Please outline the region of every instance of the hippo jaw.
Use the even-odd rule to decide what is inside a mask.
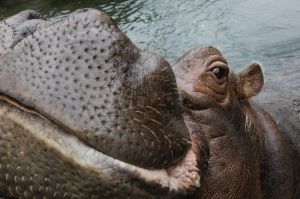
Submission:
[[[50,148],[58,152],[67,162],[70,161],[78,166],[95,172],[101,181],[113,181],[116,183],[122,183],[123,179],[131,180],[133,186],[136,186],[142,190],[142,192],[151,192],[154,186],[156,191],[161,189],[163,194],[184,194],[188,191],[200,187],[200,172],[198,166],[199,159],[196,155],[198,152],[196,147],[190,148],[181,160],[168,167],[160,169],[146,169],[122,161],[109,156],[89,146],[74,136],[55,124],[45,118],[41,118],[35,113],[30,113],[27,111],[23,111],[18,107],[0,100],[0,121],[5,120],[23,128],[26,132],[30,133],[34,138],[43,142]],[[151,188],[149,191],[144,187],[147,183]],[[193,143],[194,147],[197,143]]]

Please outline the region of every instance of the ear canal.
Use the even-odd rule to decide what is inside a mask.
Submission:
[[[249,66],[244,70],[238,74],[237,89],[237,93],[240,99],[249,98],[255,96],[260,92],[262,88],[264,83],[264,79],[262,71],[260,65],[256,63],[254,63]]]

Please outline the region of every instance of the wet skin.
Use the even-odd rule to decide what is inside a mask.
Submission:
[[[259,64],[252,64],[238,74],[230,71],[227,61],[218,50],[212,47],[206,47],[193,49],[180,58],[178,62],[172,67],[177,79],[178,86],[183,99],[187,114],[197,122],[208,140],[210,152],[209,166],[203,178],[203,184],[198,194],[198,198],[273,198],[297,198],[299,194],[299,152],[296,145],[291,144],[290,134],[299,135],[299,128],[283,128],[274,121],[270,114],[250,99],[258,94],[263,86],[263,75]]]
[[[218,50],[211,48],[194,49],[185,55],[172,67],[161,57],[153,53],[138,49],[117,27],[110,17],[98,10],[84,9],[75,12],[68,17],[58,21],[43,21],[35,11],[25,11],[0,22],[0,197],[9,198],[277,198],[293,198],[296,190],[296,156],[290,153],[293,149],[289,146],[269,114],[249,99],[260,92],[263,85],[263,77],[259,65],[255,64],[238,74],[230,72],[225,59]]]
[[[197,129],[194,121],[184,118],[181,99],[178,93],[174,74],[169,64],[161,57],[151,52],[140,50],[121,32],[110,17],[104,13],[94,9],[82,9],[63,19],[56,21],[41,20],[39,14],[33,11],[25,11],[0,22],[0,150],[1,155],[0,166],[0,191],[3,197],[25,198],[170,198],[183,196],[200,186],[202,173],[208,154],[205,140],[198,139]]]

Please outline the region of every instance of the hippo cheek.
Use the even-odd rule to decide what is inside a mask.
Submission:
[[[30,33],[23,38],[11,38],[1,51],[0,58],[0,98],[5,101],[42,119],[46,119],[66,132],[69,136],[60,136],[52,140],[63,139],[71,137],[73,141],[64,141],[71,147],[74,140],[79,145],[95,154],[102,154],[94,159],[101,159],[105,156],[104,160],[115,163],[109,166],[120,168],[141,179],[145,179],[170,188],[172,184],[167,170],[191,153],[191,137],[183,118],[181,102],[178,94],[174,75],[168,63],[158,55],[138,49],[131,42],[117,27],[110,17],[99,11],[86,9],[75,12],[68,18],[53,22],[49,21],[38,24]],[[195,175],[191,184],[182,188],[186,188],[198,183],[199,178]],[[78,159],[84,158],[82,153],[74,149]],[[12,27],[18,31],[19,24]],[[40,139],[46,139],[43,135]],[[153,170],[158,172],[154,175]]]

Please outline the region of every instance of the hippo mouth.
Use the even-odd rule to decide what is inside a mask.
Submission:
[[[155,190],[155,194],[158,190],[160,194],[186,194],[200,187],[201,172],[199,168],[200,161],[199,156],[200,151],[194,139],[192,139],[192,145],[182,157],[174,163],[164,168],[158,169],[146,169],[117,159],[103,153],[83,142],[75,136],[71,134],[65,129],[41,114],[23,105],[9,97],[0,94],[0,120],[4,118],[10,121],[15,125],[22,126],[26,131],[30,132],[33,137],[44,142],[45,144],[54,149],[65,159],[70,160],[81,167],[90,169],[99,174],[103,174],[104,171],[107,171],[106,180],[112,180],[110,175],[114,175],[114,181],[126,179],[131,181],[132,185],[139,187],[141,189],[150,188],[145,191],[150,192]],[[195,125],[191,118],[185,117],[186,125],[189,126]],[[191,137],[196,133],[194,129],[189,129]],[[117,179],[119,174],[122,179]]]
[[[90,9],[84,9],[75,12],[65,19],[53,22],[34,18],[39,16],[28,11],[18,16],[13,17],[2,24],[6,32],[13,31],[17,32],[16,38],[8,38],[0,49],[0,110],[1,120],[19,126],[33,138],[39,140],[47,146],[53,149],[61,159],[92,172],[102,184],[114,184],[108,187],[116,186],[131,189],[135,187],[142,192],[153,192],[161,194],[184,193],[200,186],[201,166],[202,153],[199,147],[199,139],[194,139],[199,133],[192,118],[185,117],[174,74],[169,64],[161,57],[153,53],[138,49],[118,28],[109,16],[99,11]]]

